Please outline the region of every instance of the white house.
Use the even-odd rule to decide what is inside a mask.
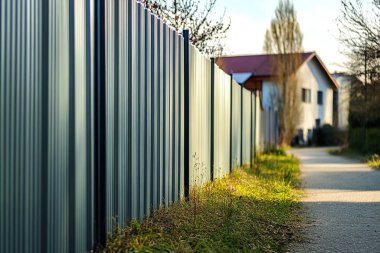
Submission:
[[[338,84],[329,72],[319,57],[315,52],[309,52],[300,54],[302,60],[297,69],[297,73],[299,90],[302,102],[301,112],[302,110],[301,121],[296,134],[302,140],[307,141],[312,135],[312,130],[325,124],[333,125],[334,121],[334,90],[338,89]],[[245,56],[239,56],[221,57],[216,60],[217,64],[226,72],[232,75],[236,81],[248,89],[261,91],[262,95],[262,105],[264,111],[272,110],[276,110],[276,105],[272,98],[272,93],[276,91],[277,87],[273,81],[275,76],[275,67],[272,66],[276,55],[247,55]]]
[[[332,75],[337,82],[338,82],[339,86],[338,90],[336,91],[337,109],[337,120],[336,124],[339,129],[343,130],[347,130],[349,125],[349,111],[350,99],[351,89],[354,84],[360,82],[358,79],[350,75],[348,75],[344,73],[334,73]]]

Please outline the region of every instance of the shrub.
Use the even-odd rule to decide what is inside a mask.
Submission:
[[[313,137],[311,143],[312,145],[323,146],[332,146],[341,145],[345,144],[347,135],[346,131],[340,130],[339,129],[328,124],[324,124],[321,128],[314,129],[313,133]]]
[[[349,131],[349,135],[348,139],[350,148],[356,149],[361,152],[361,153],[366,155],[369,154],[380,154],[380,129],[378,128],[372,128],[367,129],[359,128],[350,128]]]
[[[366,158],[366,161],[369,166],[375,169],[380,169],[380,155],[376,154],[374,154]]]
[[[264,154],[281,156],[285,156],[287,155],[285,149],[286,148],[274,146],[270,146],[264,153]]]

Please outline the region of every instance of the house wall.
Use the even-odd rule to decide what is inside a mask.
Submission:
[[[351,82],[351,77],[344,76],[340,76],[336,78],[336,80],[339,84],[338,95],[338,120],[337,124],[338,128],[343,129],[343,130],[348,128],[349,105],[350,101],[350,96]]]
[[[277,95],[278,97],[278,91],[277,86],[274,82],[270,81],[263,81],[262,93],[263,99],[262,103],[263,105],[263,110],[268,111],[266,110],[273,109],[277,109],[276,100]]]
[[[333,124],[333,90],[331,86],[331,82],[326,75],[316,59],[313,59],[307,63],[301,66],[297,74],[299,85],[299,94],[302,95],[302,88],[311,89],[311,103],[301,103],[301,116],[300,123],[297,129],[302,129],[304,141],[308,139],[308,135],[316,126],[316,119],[321,119],[321,125],[326,124]],[[278,109],[275,100],[275,98],[278,92],[275,83],[271,81],[263,81],[263,108],[265,111]],[[317,99],[317,95],[318,91],[323,91],[323,104],[318,106]]]
[[[309,130],[311,130],[316,127],[316,120],[319,119],[321,120],[321,126],[324,124],[333,124],[333,90],[331,86],[331,82],[328,78],[319,64],[315,58],[306,64],[302,65],[297,74],[300,88],[299,89],[300,95],[303,87],[311,90],[311,103],[302,103],[301,114],[301,122],[298,128],[303,130],[304,138],[306,141],[308,137],[307,135]],[[323,91],[323,104],[318,106],[317,99],[317,95],[318,91]]]

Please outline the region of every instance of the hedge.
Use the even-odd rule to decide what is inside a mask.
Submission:
[[[357,150],[364,154],[380,154],[380,129],[378,128],[371,128],[367,129],[359,128],[350,128],[349,131],[349,135],[348,140],[350,148],[356,149]]]

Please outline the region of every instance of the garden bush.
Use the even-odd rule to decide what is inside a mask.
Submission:
[[[342,130],[339,130],[339,129],[328,124],[326,124],[319,128],[314,129],[313,133],[313,137],[311,143],[312,145],[321,146],[331,146],[344,145],[346,142],[347,135],[346,131]]]
[[[355,149],[359,151],[363,154],[380,154],[380,129],[378,128],[371,128],[367,129],[361,128],[350,128],[349,131],[349,135],[348,139],[349,145],[350,148]]]

